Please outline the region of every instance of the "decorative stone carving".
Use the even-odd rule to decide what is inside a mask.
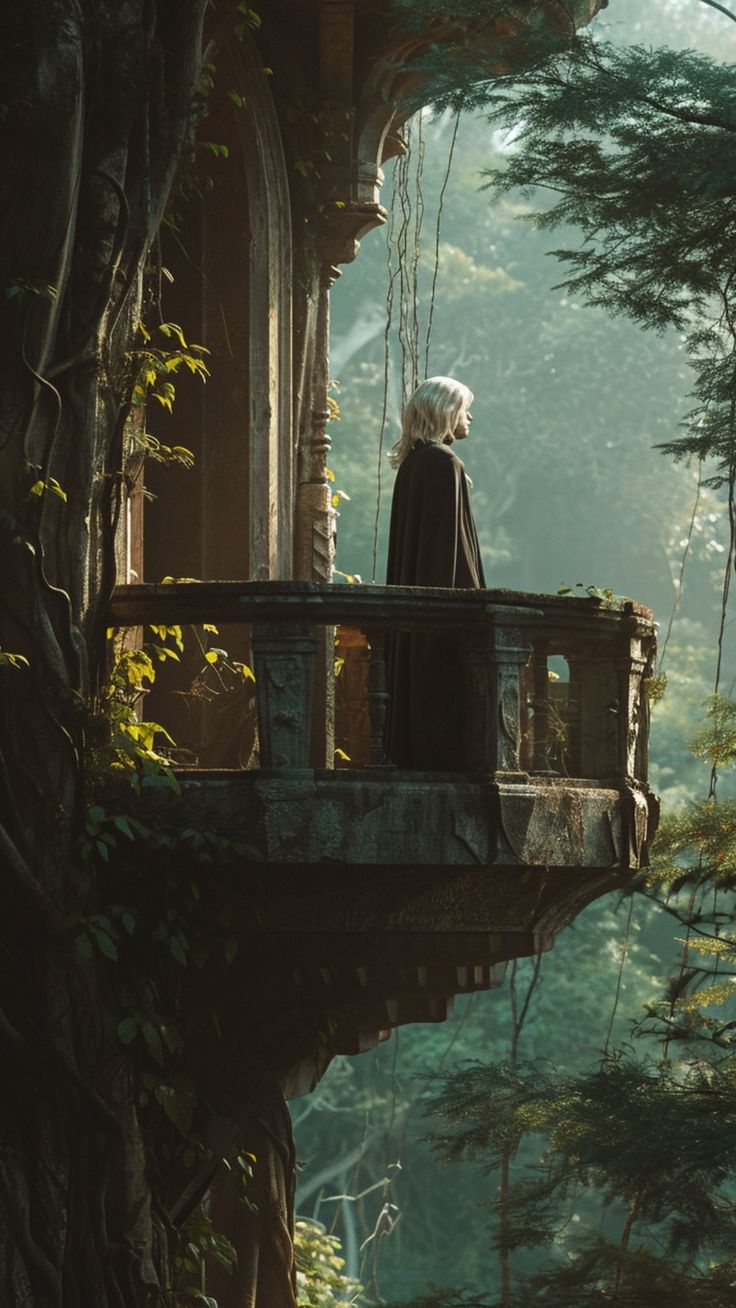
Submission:
[[[493,606],[490,611],[493,619],[493,671],[492,696],[495,706],[490,732],[492,767],[497,773],[524,776],[520,756],[522,736],[521,707],[524,693],[523,672],[532,650],[530,637],[520,626],[524,619],[539,616],[532,610],[521,610],[514,613],[505,612],[499,607]]]
[[[313,687],[317,638],[314,628],[299,624],[255,623],[253,629],[252,642],[255,667],[261,762],[261,769],[308,770],[310,761]]]

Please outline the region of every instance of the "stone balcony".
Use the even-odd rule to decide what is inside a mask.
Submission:
[[[406,1021],[441,1019],[453,994],[498,984],[506,960],[550,948],[556,932],[598,895],[624,884],[646,860],[657,804],[647,787],[647,682],[656,640],[650,611],[628,600],[609,601],[497,591],[457,591],[283,582],[257,583],[192,583],[118,587],[111,603],[111,624],[247,624],[256,682],[259,765],[240,769],[183,768],[179,773],[183,794],[157,797],[175,823],[202,822],[246,839],[265,888],[258,905],[258,933],[267,958],[289,957],[291,976],[281,1001],[344,1011],[342,1047],[359,1048],[376,1032]],[[386,633],[395,629],[454,633],[463,652],[466,769],[455,773],[401,771],[384,760],[382,734],[386,697],[383,652]],[[335,697],[338,742],[343,741],[344,766],[325,767],[334,756]],[[333,641],[336,628],[342,671],[334,677]]]

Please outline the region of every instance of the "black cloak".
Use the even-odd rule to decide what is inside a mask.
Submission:
[[[387,583],[392,585],[461,588],[483,588],[485,580],[464,465],[447,444],[416,445],[399,467],[394,488],[389,539]],[[398,767],[416,770],[462,771],[462,676],[457,637],[397,632],[388,641],[387,655],[389,701],[386,735],[386,754]]]

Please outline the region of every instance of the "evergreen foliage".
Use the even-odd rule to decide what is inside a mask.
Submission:
[[[693,407],[683,436],[663,447],[678,458],[691,454],[715,458],[714,484],[732,479],[733,415],[736,403],[735,325],[736,309],[731,253],[736,228],[736,69],[691,50],[615,45],[586,31],[574,35],[572,19],[556,31],[520,20],[517,7],[499,0],[489,7],[467,0],[453,10],[459,35],[451,49],[430,43],[416,59],[417,67],[432,72],[436,107],[485,111],[493,125],[510,133],[505,166],[489,171],[489,185],[495,196],[544,188],[550,206],[530,216],[543,229],[569,224],[583,234],[582,246],[554,251],[568,271],[563,284],[568,292],[657,331],[673,326],[683,333],[694,368]],[[404,0],[405,22],[442,24],[442,3],[426,0],[418,8]],[[492,52],[474,36],[480,23],[495,28]]]
[[[520,149],[511,154],[507,169],[490,180],[495,193],[538,185],[552,192],[554,202],[536,221],[546,228],[569,222],[583,232],[583,243],[579,249],[554,251],[569,269],[563,285],[589,302],[659,331],[670,325],[684,333],[695,371],[694,400],[685,436],[664,446],[678,457],[692,453],[717,460],[717,479],[729,480],[733,456],[736,373],[734,365],[734,298],[731,250],[736,220],[734,164],[736,157],[736,70],[694,52],[614,47],[585,35],[525,79],[522,90],[502,77],[488,100],[492,117],[510,128],[522,123]]]
[[[550,205],[532,218],[543,229],[569,224],[583,233],[580,247],[553,251],[566,267],[565,288],[585,301],[659,331],[671,326],[683,333],[695,372],[693,408],[683,436],[663,447],[677,457],[693,454],[716,459],[715,483],[731,478],[736,388],[734,353],[735,292],[731,252],[736,231],[736,69],[694,51],[615,46],[585,31],[554,47],[548,33],[535,34],[518,23],[489,64],[480,44],[455,46],[454,59],[443,61],[444,89],[437,98],[438,106],[484,109],[492,123],[510,133],[505,167],[491,171],[488,184],[496,196],[543,187]],[[432,68],[438,56],[430,48],[418,62]]]
[[[416,1308],[507,1308],[538,1301],[563,1308],[609,1301],[638,1308],[736,1305],[736,1204],[736,1089],[733,1006],[736,947],[733,894],[736,881],[736,808],[732,800],[716,802],[717,775],[736,759],[736,706],[718,694],[710,701],[708,726],[693,741],[693,752],[712,768],[708,795],[664,822],[654,869],[639,887],[674,919],[683,937],[681,965],[659,1001],[651,1003],[634,1034],[658,1042],[648,1061],[616,1054],[583,1074],[561,1073],[547,1063],[468,1064],[443,1077],[431,1110],[438,1124],[431,1142],[446,1162],[469,1162],[494,1181],[510,1156],[523,1179],[488,1197],[499,1218],[498,1254],[547,1250],[546,1265],[534,1257],[531,1273],[496,1292],[435,1290],[414,1301]],[[680,438],[662,444],[677,460],[694,455],[705,460],[710,483],[727,487],[732,520],[736,451],[736,344],[733,260],[736,141],[736,75],[734,68],[690,51],[615,46],[567,30],[530,48],[534,27],[519,22],[517,5],[480,5],[472,1],[452,7],[459,34],[451,60],[426,46],[417,62],[445,79],[438,107],[481,108],[507,132],[504,163],[488,179],[496,197],[537,190],[532,220],[542,229],[571,224],[583,234],[579,247],[555,251],[565,266],[564,288],[585,302],[656,331],[677,330],[693,365],[693,407]],[[482,21],[504,25],[504,39],[491,64],[472,28]],[[417,10],[413,21],[449,22],[441,4],[428,0]]]

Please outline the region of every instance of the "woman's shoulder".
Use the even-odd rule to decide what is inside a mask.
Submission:
[[[442,443],[427,443],[416,445],[405,462],[412,461],[415,466],[442,467],[456,466],[463,468],[462,463],[449,445]]]

